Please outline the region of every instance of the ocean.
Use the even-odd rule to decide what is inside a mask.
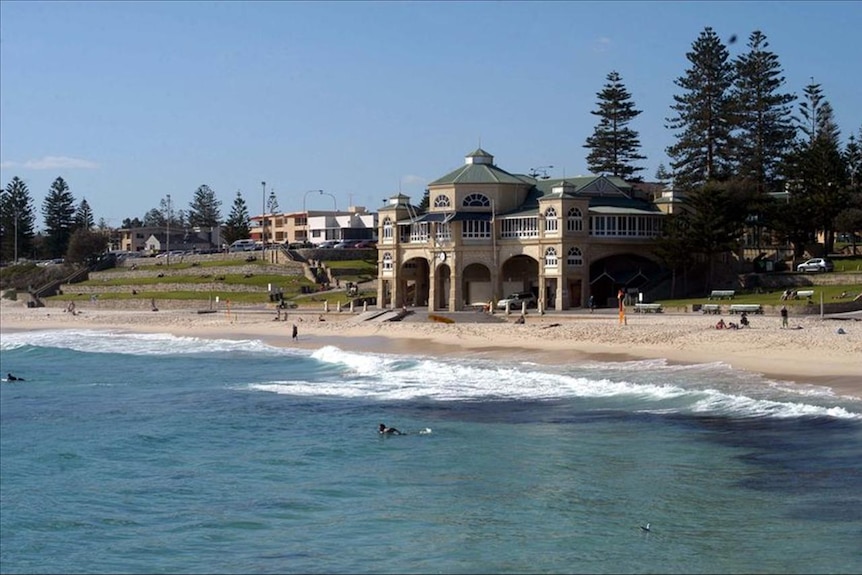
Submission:
[[[3,333],[0,359],[0,571],[8,573],[862,573],[862,402],[815,386],[777,381],[717,364],[682,366],[654,360],[610,363],[578,360],[555,366],[480,356],[474,359],[350,352],[330,346],[315,350],[273,347],[256,340],[237,341],[89,330]],[[378,423],[397,427],[405,436],[380,436]],[[5,381],[7,371],[26,381]]]

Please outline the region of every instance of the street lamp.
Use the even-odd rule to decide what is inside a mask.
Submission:
[[[167,193],[166,198],[167,201],[166,206],[166,264],[169,268],[170,262],[170,231],[171,209],[171,195]]]
[[[266,260],[265,259],[266,251],[266,245],[265,228],[266,220],[265,216],[266,210],[266,193],[265,188],[266,184],[265,181],[261,181],[262,189],[262,210],[261,223],[262,259]]]
[[[18,223],[19,215],[18,208],[16,205],[13,212],[15,220],[14,221],[14,231],[15,235],[14,240],[14,263],[17,264],[18,262]]]
[[[303,212],[307,217],[306,206],[306,201],[308,194],[315,193],[324,194],[323,190],[319,189],[314,189],[316,190],[310,190],[306,192],[305,193],[303,197]]]

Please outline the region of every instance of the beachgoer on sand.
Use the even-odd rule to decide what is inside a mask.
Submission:
[[[787,328],[788,326],[788,311],[786,307],[787,306],[782,306],[780,310],[781,322],[781,327],[783,328]]]
[[[294,341],[298,340],[298,328],[295,322],[292,326],[292,338]]]

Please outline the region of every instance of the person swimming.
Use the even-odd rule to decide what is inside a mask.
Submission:
[[[385,435],[403,435],[402,432],[393,427],[387,427],[385,424],[381,423],[379,425],[379,433]]]
[[[7,381],[24,381],[24,378],[18,377],[10,373],[7,373]]]

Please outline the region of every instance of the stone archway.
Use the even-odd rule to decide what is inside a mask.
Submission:
[[[399,275],[399,280],[401,284],[400,295],[401,301],[395,303],[396,305],[419,306],[425,306],[428,304],[430,291],[430,268],[426,259],[419,257],[408,259],[403,263]]]
[[[534,258],[524,255],[517,255],[505,261],[501,269],[500,279],[503,297],[511,293],[530,291],[538,298],[541,295],[538,293],[539,287],[539,264]]]
[[[662,275],[663,269],[661,265],[643,256],[629,253],[609,256],[592,262],[590,266],[590,293],[595,299],[596,304],[601,307],[615,307],[617,303],[617,294],[619,289],[630,289],[637,290]]]
[[[463,298],[463,304],[467,306],[487,303],[493,300],[494,294],[491,271],[486,265],[478,263],[473,263],[465,267],[462,273],[461,287],[461,291]]]
[[[435,280],[434,293],[435,293],[433,309],[445,311],[449,310],[449,297],[451,286],[451,270],[448,264],[441,264],[436,268],[434,282]]]

